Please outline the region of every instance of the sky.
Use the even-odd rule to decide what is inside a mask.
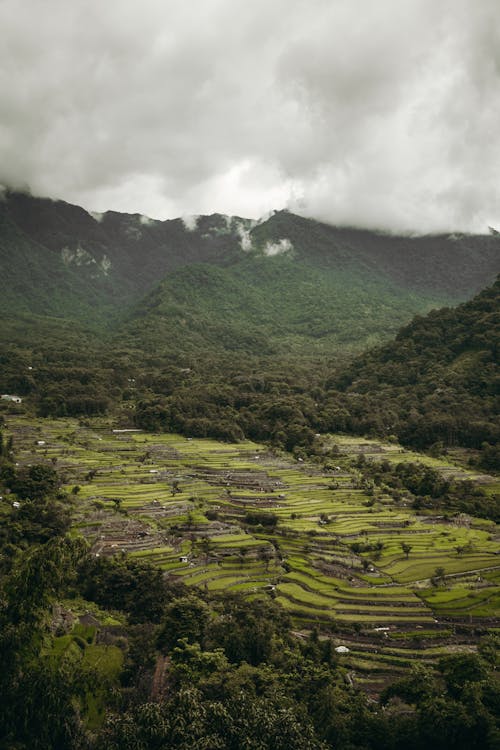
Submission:
[[[0,0],[0,184],[75,203],[94,211],[116,210],[162,218],[218,212],[256,218],[281,207],[331,223],[419,233],[447,230],[485,232],[500,221],[500,2],[494,0],[105,0]]]

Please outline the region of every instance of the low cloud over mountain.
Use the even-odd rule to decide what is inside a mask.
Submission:
[[[494,0],[405,0],[329,0],[277,0],[235,4],[226,0],[196,0],[183,6],[172,0],[114,0],[108,3],[23,0],[3,0],[0,5],[2,35],[0,89],[0,181],[14,188],[29,185],[36,195],[56,195],[98,211],[110,209],[138,212],[160,218],[215,211],[257,217],[269,209],[283,207],[326,221],[409,231],[456,230],[484,231],[500,222],[498,181],[500,101],[497,95],[500,66],[500,8]]]

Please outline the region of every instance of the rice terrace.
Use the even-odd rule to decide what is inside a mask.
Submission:
[[[118,429],[105,418],[48,420],[13,414],[5,416],[5,432],[13,438],[18,465],[46,463],[56,468],[73,503],[73,534],[86,537],[95,556],[126,555],[146,560],[189,585],[212,591],[238,591],[249,597],[271,597],[290,613],[297,637],[305,637],[314,629],[333,638],[350,680],[376,694],[384,684],[416,660],[431,663],[446,652],[474,651],[478,636],[498,632],[500,625],[500,538],[497,524],[460,513],[448,515],[427,509],[415,510],[402,495],[368,485],[358,468],[360,461],[425,462],[460,481],[480,482],[487,492],[498,492],[498,480],[463,468],[447,459],[413,455],[398,445],[335,435],[321,436],[325,450],[334,448],[334,460],[302,460],[247,440],[232,444],[171,434],[153,434],[131,429]]]

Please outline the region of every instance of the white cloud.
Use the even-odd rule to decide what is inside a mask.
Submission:
[[[199,217],[198,215],[189,215],[181,217],[184,225],[185,229],[190,232],[195,231],[198,223]]]
[[[250,231],[251,230],[241,223],[236,224],[236,231],[240,239],[240,245],[242,250],[246,252],[252,250],[252,241]]]
[[[264,254],[268,256],[273,256],[282,254],[290,251],[293,249],[293,245],[291,241],[287,238],[283,238],[275,242],[267,241],[264,247]]]
[[[119,210],[161,218],[215,212],[257,217],[273,208],[287,207],[332,222],[412,230],[452,229],[476,230],[499,224],[500,98],[500,5],[494,0],[263,0],[236,4],[227,0],[196,0],[183,4],[170,0],[111,0],[105,4],[96,0],[0,0],[2,43],[0,50],[0,180],[14,187],[29,184],[34,193],[64,198],[96,211]]]

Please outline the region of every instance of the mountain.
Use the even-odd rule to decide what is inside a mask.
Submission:
[[[282,211],[259,223],[217,215],[185,221],[152,222],[142,217],[111,213],[96,218],[76,206],[10,193],[1,205],[0,248],[2,255],[2,351],[0,355],[0,391],[25,396],[39,414],[56,416],[92,414],[119,408],[126,424],[234,439],[244,435],[291,448],[311,445],[316,433],[335,431],[397,436],[405,444],[418,448],[455,444],[478,450],[494,464],[498,439],[498,283],[454,309],[449,306],[473,294],[477,286],[492,281],[499,264],[499,236],[400,237],[325,225]],[[346,358],[364,351],[348,366]]]
[[[334,227],[281,210],[260,222],[218,215],[159,221],[136,214],[105,213],[92,215],[78,206],[10,191],[0,203],[0,307],[8,332],[21,315],[24,331],[38,330],[42,316],[110,328],[140,346],[151,350],[192,352],[206,347],[222,351],[247,350],[260,353],[331,354],[333,350],[358,351],[386,340],[416,313],[463,301],[493,280],[500,266],[500,237],[459,235],[413,237]]]
[[[228,231],[225,216],[202,217],[193,231],[189,231],[181,219],[162,222],[149,219],[138,214],[133,215],[110,212],[93,216],[83,209],[64,202],[32,197],[22,193],[7,193],[0,205],[0,263],[2,268],[0,309],[7,313],[27,312],[39,315],[53,315],[79,320],[105,320],[111,312],[119,313],[148,291],[171,270],[190,263],[202,261],[222,264],[229,261],[240,246]],[[245,220],[240,219],[237,226],[245,226]]]
[[[296,356],[361,350],[387,339],[416,313],[461,301],[493,279],[500,262],[500,241],[490,236],[465,237],[397,237],[370,232],[332,227],[282,211],[246,232],[247,249],[222,266],[208,263],[189,265],[173,271],[136,307],[125,332],[139,345],[161,353],[176,348],[191,352],[205,348],[281,355],[292,353]]]
[[[293,354],[299,356],[314,354],[332,355],[336,351],[360,350],[383,340],[396,331],[401,321],[410,319],[416,310],[429,309],[439,301],[439,295],[401,288],[379,273],[358,266],[350,261],[342,266],[319,267],[303,257],[283,254],[269,257],[255,253],[223,267],[210,264],[189,265],[170,274],[134,309],[130,322],[119,332],[139,345],[160,352],[168,352],[175,348],[190,352],[202,349],[245,352],[273,355]]]
[[[349,268],[385,279],[388,283],[410,292],[448,296],[456,300],[472,296],[494,280],[500,266],[500,237],[492,235],[467,235],[463,234],[404,236],[345,227],[336,227],[298,216],[286,211],[275,212],[268,221],[255,227],[251,233],[252,241],[259,248],[265,248],[268,243],[275,243],[281,238],[288,238],[294,249],[295,256],[322,270],[329,268],[336,270]]]
[[[351,414],[361,415],[357,424],[353,420],[349,427],[364,432],[370,429],[397,435],[403,443],[421,449],[437,443],[486,449],[491,466],[498,460],[487,447],[496,445],[500,437],[499,403],[500,385],[500,276],[494,284],[469,301],[455,308],[444,308],[416,318],[399,332],[395,340],[382,347],[362,354],[343,372],[333,377],[327,385],[332,398],[337,399],[340,392],[344,394],[344,402]]]

